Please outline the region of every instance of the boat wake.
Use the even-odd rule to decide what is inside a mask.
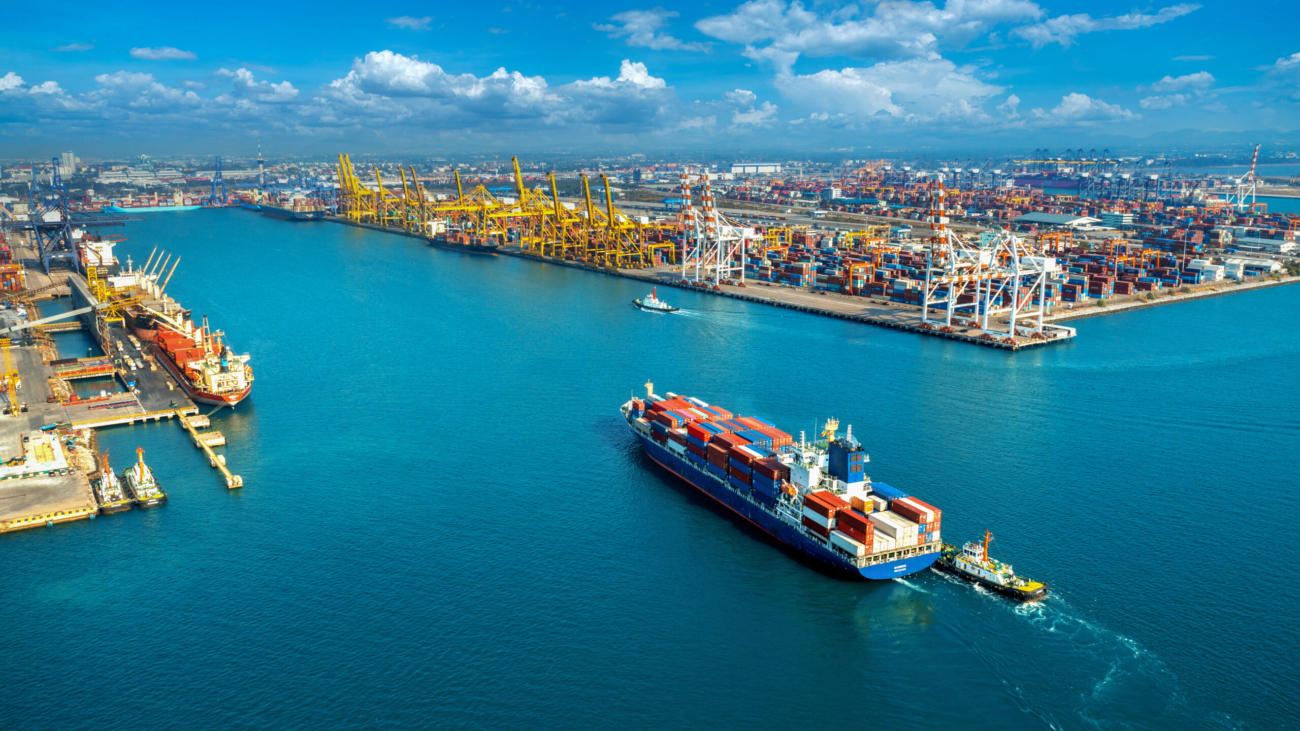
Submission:
[[[1054,728],[1118,729],[1147,726],[1154,716],[1170,728],[1234,729],[1240,725],[1233,719],[1197,710],[1182,691],[1177,677],[1161,658],[1132,638],[1087,619],[1056,592],[1038,603],[1014,603],[995,593],[947,574],[940,575],[945,582],[935,585],[938,593],[974,589],[978,608],[960,613],[955,629],[1003,685],[1018,707]],[[1007,652],[1006,638],[1017,638],[1015,652]],[[1022,662],[1026,655],[1035,658],[1033,663]]]

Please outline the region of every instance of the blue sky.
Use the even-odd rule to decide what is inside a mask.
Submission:
[[[1246,143],[1266,131],[1272,144],[1293,142],[1300,123],[1300,40],[1294,32],[1295,3],[1157,3],[1145,5],[1069,0],[953,0],[934,2],[828,3],[773,0],[652,5],[498,1],[473,6],[448,3],[318,3],[301,7],[60,3],[57,18],[35,4],[7,4],[0,48],[0,158],[71,147],[102,155],[140,152],[240,153],[260,139],[270,152],[387,151],[690,149],[959,148],[1152,145],[1169,141]]]

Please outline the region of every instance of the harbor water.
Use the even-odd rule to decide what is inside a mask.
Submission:
[[[103,430],[99,441],[122,470],[140,445],[171,500],[165,507],[0,536],[1,703],[5,729],[269,728],[622,729],[1271,729],[1300,727],[1298,589],[1288,566],[1299,514],[1295,472],[1300,436],[1300,340],[1287,323],[1300,304],[1300,286],[1280,287],[1077,321],[1078,340],[1016,354],[660,287],[679,315],[646,314],[630,305],[649,288],[635,281],[502,256],[482,257],[430,249],[414,239],[324,222],[293,224],[238,209],[157,215],[129,226],[117,256],[141,262],[156,245],[183,257],[168,290],[251,358],[257,379],[250,400],[213,416],[229,464],[247,486],[229,492],[174,421]],[[616,411],[645,381],[810,435],[832,415],[867,446],[870,475],[942,507],[948,543],[995,533],[991,554],[1052,585],[1050,599],[1025,607],[931,571],[887,583],[844,582],[797,558],[646,459]]]

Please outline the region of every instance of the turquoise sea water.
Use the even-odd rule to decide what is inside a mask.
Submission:
[[[1295,471],[1300,435],[1300,342],[1289,323],[1300,302],[1300,287],[1284,287],[1078,321],[1077,342],[1013,354],[673,290],[664,295],[685,313],[658,317],[629,306],[646,288],[627,280],[503,257],[489,258],[432,250],[411,239],[325,223],[294,224],[235,210],[174,214],[131,225],[118,256],[142,260],[156,244],[184,256],[169,290],[253,356],[257,379],[251,400],[213,418],[232,443],[224,452],[248,486],[229,492],[173,422],[101,431],[119,468],[140,444],[172,499],[166,507],[0,537],[1,725],[7,729],[444,728],[1273,729],[1299,726],[1297,588],[1288,565],[1298,516]],[[1054,587],[1048,602],[1021,607],[930,571],[892,583],[850,583],[819,572],[650,463],[621,424],[616,407],[646,381],[800,431],[834,415],[868,446],[870,474],[942,507],[948,542],[995,532],[994,554]]]

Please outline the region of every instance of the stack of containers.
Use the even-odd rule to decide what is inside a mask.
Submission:
[[[769,507],[773,506],[780,491],[782,483],[788,481],[790,473],[789,467],[776,459],[769,457],[753,462],[752,483],[755,498],[761,503]]]
[[[873,548],[875,531],[873,523],[862,513],[850,508],[838,511],[836,515],[836,525],[830,536],[832,543],[854,556],[861,557],[874,552]]]
[[[877,548],[878,551],[917,545],[919,535],[917,523],[911,521],[892,511],[872,512],[867,518],[874,524],[875,532],[875,542],[885,544],[888,548]]]
[[[940,532],[941,514],[940,510],[914,497],[906,497],[891,502],[891,507],[894,512],[910,521],[918,524],[918,544],[940,542]]]
[[[714,441],[709,444],[706,450],[707,469],[713,474],[721,479],[727,480],[729,468],[729,446],[719,441]]]
[[[753,463],[766,457],[766,452],[749,445],[741,445],[731,448],[729,455],[729,478],[732,485],[743,493],[748,493],[752,485]]]
[[[829,538],[831,530],[835,527],[836,515],[839,511],[849,508],[849,504],[829,491],[818,491],[804,496],[802,522],[805,527],[824,538]]]

